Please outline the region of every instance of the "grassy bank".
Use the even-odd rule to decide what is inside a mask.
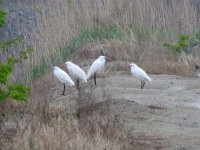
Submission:
[[[29,73],[25,75],[27,80],[26,79],[26,83],[29,83],[41,77],[52,70],[50,64],[54,66],[58,66],[68,60],[72,60],[72,58],[76,58],[75,54],[77,49],[84,51],[84,46],[90,43],[95,43],[97,44],[105,40],[113,46],[107,47],[106,51],[108,56],[109,54],[114,60],[127,60],[132,61],[141,64],[147,70],[152,73],[160,74],[161,73],[176,74],[189,76],[191,72],[178,72],[178,70],[181,66],[186,65],[189,67],[194,64],[198,64],[199,60],[191,56],[176,56],[170,53],[170,51],[164,48],[163,43],[170,42],[178,37],[175,31],[169,28],[157,28],[150,26],[140,26],[138,25],[122,27],[119,25],[113,23],[108,25],[93,27],[85,27],[83,28],[73,36],[68,41],[57,49],[48,50],[50,51],[48,55],[41,57],[40,61],[35,64],[31,64],[28,68]],[[157,61],[164,61],[167,65],[167,67],[162,67],[165,68],[161,70],[162,66],[159,62],[155,64]],[[154,63],[154,64],[153,68],[147,65],[149,63]],[[87,51],[90,51],[95,48],[90,46]],[[158,60],[154,61],[156,56]],[[195,60],[191,62],[192,58]],[[124,55],[123,51],[126,53]],[[181,64],[184,62],[186,64]]]
[[[18,6],[20,11],[27,12],[26,8],[30,9],[31,14],[34,14],[32,20],[33,24],[28,24],[22,16],[18,17],[13,21],[17,22],[15,29],[25,35],[26,42],[30,45],[33,45],[34,51],[28,63],[24,65],[25,74],[28,74],[26,78],[28,82],[42,76],[44,74],[50,69],[49,64],[57,65],[72,57],[76,49],[89,43],[100,41],[104,39],[109,40],[114,39],[120,41],[117,43],[123,42],[121,48],[128,48],[133,62],[136,56],[131,56],[133,53],[137,55],[144,52],[144,48],[149,53],[149,57],[144,60],[143,67],[147,68],[146,64],[154,60],[153,53],[158,53],[157,57],[175,57],[164,61],[170,63],[171,59],[178,64],[183,55],[178,58],[167,54],[162,45],[167,42],[174,42],[178,34],[183,33],[191,33],[199,26],[198,18],[199,14],[194,1],[184,1],[181,3],[173,1],[162,1],[158,2],[154,0],[128,1],[122,2],[118,0],[114,1],[110,0],[106,1],[95,1],[87,0],[83,2],[75,1],[57,0],[59,1],[49,0],[44,2],[40,1],[33,1],[29,3],[24,3],[20,1],[14,2],[18,5],[12,5],[12,2],[9,2],[11,9],[9,14],[8,12],[8,25],[12,26],[12,14],[19,9],[13,6]],[[188,75],[184,73],[172,71],[169,70],[169,74],[175,73],[181,75]],[[148,69],[152,73],[167,73],[152,69]],[[21,78],[21,74],[17,72],[15,77]],[[120,54],[123,49],[118,48],[119,52],[115,51],[116,53]],[[188,60],[184,57],[184,62],[191,64]],[[173,67],[178,65],[171,65]],[[125,42],[127,46],[124,45]]]
[[[60,48],[60,50],[58,51],[53,51],[49,57],[47,58],[42,58],[40,62],[36,65],[31,66],[31,70],[30,71],[32,80],[42,76],[49,71],[50,67],[50,64],[59,66],[60,63],[63,63],[71,57],[73,57],[74,53],[76,52],[76,48],[89,42],[94,42],[99,41],[105,39],[107,40],[112,39],[122,39],[123,35],[122,30],[118,26],[114,24],[109,24],[111,25],[106,25],[104,28],[100,27],[92,28],[86,27],[81,29],[79,33],[70,39],[64,47]]]

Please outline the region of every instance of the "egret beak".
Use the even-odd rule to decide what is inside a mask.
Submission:
[[[131,67],[131,65],[127,65],[127,68],[130,69]]]
[[[60,64],[60,68],[64,69],[65,68],[65,64]]]

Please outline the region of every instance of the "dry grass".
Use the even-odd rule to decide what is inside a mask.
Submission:
[[[104,149],[122,149],[125,145],[126,144],[122,142],[118,142],[120,141],[119,139],[120,135],[115,134],[115,137],[112,133],[112,137],[107,135],[106,134],[99,126],[99,125],[92,121],[93,124],[85,124],[84,126],[80,126],[79,124],[79,120],[75,119],[68,121],[62,119],[62,118],[58,117],[58,119],[51,118],[51,124],[47,124],[41,123],[37,124],[37,128],[33,131],[29,125],[28,129],[20,136],[17,137],[21,139],[16,140],[14,147],[16,149],[48,149],[52,150],[57,149],[69,149],[73,150],[78,149],[92,149],[90,150],[97,149],[101,150]],[[88,125],[92,126],[94,130],[92,132],[85,127],[85,126],[89,126]],[[108,129],[113,130],[111,127]],[[92,119],[96,118],[96,116],[92,118]]]
[[[191,32],[199,27],[199,11],[192,1],[186,0],[181,1],[155,0],[103,0],[99,1],[87,0],[83,1],[63,0],[49,0],[43,1],[35,0],[28,4],[37,15],[37,26],[26,38],[27,45],[32,44],[34,51],[24,68],[28,72],[27,80],[32,81],[35,76],[43,75],[43,77],[35,82],[32,86],[32,92],[28,103],[24,107],[23,119],[19,118],[17,121],[18,132],[14,137],[14,144],[12,148],[17,149],[104,149],[134,149],[128,143],[123,131],[119,131],[121,128],[120,124],[115,124],[115,118],[113,113],[109,114],[109,108],[105,107],[104,102],[96,104],[92,96],[92,88],[88,92],[83,92],[81,98],[69,88],[69,93],[64,99],[59,97],[61,91],[57,91],[59,85],[56,87],[50,76],[44,74],[50,71],[49,64],[57,65],[69,59],[80,65],[85,67],[90,65],[90,59],[94,59],[99,55],[99,51],[103,48],[107,56],[113,60],[108,67],[111,71],[124,70],[129,62],[134,62],[143,68],[149,73],[158,74],[175,74],[187,76],[192,76],[194,71],[193,67],[200,62],[199,54],[193,55],[187,55],[183,54],[176,56],[172,54],[163,48],[163,43],[175,40],[177,34],[184,32]],[[19,23],[18,30],[27,35],[26,27],[23,22]],[[95,32],[98,27],[103,32]],[[111,28],[107,28],[108,24],[117,26],[111,26]],[[91,30],[85,30],[84,26]],[[18,72],[18,76],[24,77]],[[19,4],[24,3],[18,0]],[[85,104],[81,104],[84,99]],[[107,110],[105,115],[103,112]],[[123,32],[121,35],[119,31]]]
[[[198,57],[191,54],[187,55],[183,53],[179,55],[175,55],[172,53],[166,51],[165,49],[161,48],[162,43],[157,43],[152,45],[151,41],[143,45],[136,44],[129,41],[110,40],[108,41],[104,41],[100,43],[95,44],[93,43],[89,43],[76,51],[74,62],[79,64],[82,66],[89,66],[91,63],[90,59],[97,58],[101,49],[104,48],[104,53],[105,51],[106,56],[112,59],[112,61],[108,63],[106,67],[108,71],[118,71],[127,69],[127,65],[133,62],[137,64],[143,68],[149,73],[156,74],[174,74],[184,76],[190,76],[190,77],[194,76],[195,68],[194,66],[200,62],[200,60]]]
[[[194,1],[185,0],[181,2],[177,1],[167,1],[163,0],[158,2],[155,0],[140,0],[142,1],[134,0],[130,1],[126,0],[122,2],[118,0],[108,0],[96,1],[88,0],[84,1],[60,0],[33,1],[28,4],[18,0],[19,5],[25,6],[29,5],[32,11],[36,13],[37,25],[31,33],[28,32],[25,22],[18,21],[18,30],[25,34],[27,43],[33,45],[34,51],[28,63],[24,68],[26,72],[26,83],[36,77],[40,77],[46,73],[50,63],[57,65],[71,58],[76,49],[85,49],[82,47],[92,41],[94,46],[88,48],[89,52],[104,39],[114,47],[114,54],[112,58],[125,60],[130,60],[140,64],[147,70],[152,73],[163,73],[176,74],[190,76],[191,73],[182,72],[179,68],[187,65],[200,64],[199,58],[199,54],[194,57],[195,62],[191,63],[191,57],[177,57],[166,53],[166,50],[163,50],[162,44],[166,42],[175,40],[176,36],[181,33],[186,32],[190,33],[197,29],[199,25],[199,10]],[[119,38],[114,35],[109,38],[105,36],[100,35],[101,32],[94,33],[97,27],[105,29],[107,24],[116,24],[125,35],[123,38],[115,42],[109,40]],[[83,59],[94,57],[89,53],[85,53],[82,57]],[[81,34],[80,33],[84,27],[88,27],[92,30]],[[108,35],[116,31],[111,28],[111,30],[105,30]],[[19,70],[17,73],[19,78],[22,76]],[[165,63],[167,65],[160,66],[160,65]],[[90,36],[95,34],[95,38]],[[153,67],[149,65],[153,63]],[[27,76],[27,71],[30,74]],[[180,64],[184,62],[184,65]]]
[[[68,87],[69,94],[64,97],[59,94],[54,94],[58,91],[55,89],[60,89],[60,85],[56,85],[49,82],[51,80],[50,76],[39,80],[39,85],[45,85],[36,88],[32,91],[32,95],[30,100],[27,105],[26,113],[24,113],[23,119],[19,120],[18,127],[18,131],[14,139],[14,144],[11,148],[18,149],[68,149],[72,150],[78,149],[89,150],[97,149],[118,150],[131,147],[129,143],[126,140],[125,133],[122,129],[122,125],[120,123],[116,118],[115,114],[110,108],[110,100],[97,101],[100,98],[94,96],[93,86],[91,85],[85,87],[78,96],[77,91],[72,91]],[[55,88],[50,94],[49,89]],[[109,98],[109,96],[103,95],[103,97]],[[100,90],[103,90],[103,87],[100,87]]]

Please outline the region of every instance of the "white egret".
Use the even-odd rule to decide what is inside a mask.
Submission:
[[[108,59],[104,56],[99,56],[98,59],[95,60],[91,66],[87,74],[87,79],[90,79],[93,75],[94,77],[94,82],[96,86],[96,74],[101,71],[104,67],[106,60],[110,60]]]
[[[145,81],[152,81],[150,77],[146,74],[146,72],[136,65],[137,64],[131,63],[129,66],[131,69],[132,76],[138,78],[141,82],[141,89],[143,89],[145,84]]]
[[[87,82],[87,76],[85,72],[77,65],[69,61],[68,60],[65,64],[66,69],[68,70],[70,75],[71,75],[76,79],[77,83],[77,89],[80,90],[79,85],[79,80],[80,78],[83,82]]]
[[[63,83],[64,87],[62,95],[66,94],[65,93],[65,84],[69,85],[70,86],[74,86],[75,85],[73,81],[66,72],[59,68],[60,67],[55,66],[54,68],[53,66],[53,73],[56,78],[61,82]]]

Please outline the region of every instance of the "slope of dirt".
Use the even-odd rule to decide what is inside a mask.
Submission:
[[[97,100],[102,101],[108,98],[111,99],[110,108],[112,112],[117,115],[116,116],[121,124],[122,123],[128,137],[138,149],[169,149],[190,150],[200,149],[200,118],[199,120],[200,112],[200,79],[196,78],[189,78],[171,75],[150,75],[153,81],[146,84],[144,89],[140,89],[140,81],[134,79],[128,74],[121,72],[117,72],[116,74],[109,77],[98,79],[98,86],[93,89],[93,93],[96,97]],[[95,84],[90,79],[89,84]]]

